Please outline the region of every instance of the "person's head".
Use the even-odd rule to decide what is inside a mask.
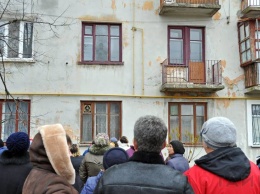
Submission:
[[[185,150],[185,149],[182,142],[181,142],[177,140],[174,140],[170,142],[167,148],[168,148],[168,152],[170,155],[175,154],[184,154]]]
[[[21,155],[28,151],[29,145],[30,147],[30,142],[29,137],[26,133],[22,132],[15,132],[8,137],[6,141],[6,145],[9,153],[10,152],[13,155]]]
[[[71,139],[69,135],[67,133],[66,136],[67,143],[69,147],[73,144]]]
[[[161,151],[165,146],[165,142],[167,134],[167,128],[163,120],[155,116],[149,115],[141,117],[136,121],[136,122],[134,126],[134,145],[135,149],[139,151],[154,152],[160,153]]]
[[[124,149],[117,147],[113,148],[112,148],[105,152],[104,156],[103,157],[103,165],[105,170],[114,165],[123,163],[127,162],[129,158],[128,155]]]
[[[72,144],[70,147],[70,151],[73,157],[77,157],[81,155],[80,152],[79,148],[77,144]]]
[[[117,144],[118,141],[116,137],[112,137],[111,139],[110,137],[110,147],[118,147],[118,142]]]
[[[123,143],[128,143],[128,140],[126,136],[122,136],[120,139],[120,142]]]
[[[110,143],[108,135],[104,133],[98,133],[95,138],[94,143],[95,147],[96,146],[102,147],[109,146]]]
[[[3,147],[4,147],[4,143],[2,139],[0,139],[0,148]]]
[[[236,145],[236,128],[234,124],[227,118],[223,117],[213,117],[205,122],[203,125],[200,133],[204,144],[204,147],[207,153],[211,150],[215,150],[219,148],[231,147],[235,147]],[[211,148],[208,151],[207,148]]]

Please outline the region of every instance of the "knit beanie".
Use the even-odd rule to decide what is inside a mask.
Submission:
[[[175,155],[176,154],[178,153],[179,154],[184,154],[185,150],[185,149],[182,142],[181,142],[177,140],[174,140],[169,143],[172,145]]]
[[[29,147],[30,143],[29,136],[24,132],[17,132],[12,134],[7,138],[6,143],[6,145],[8,149],[11,153],[15,155],[23,153],[27,151]]]
[[[112,148],[105,152],[104,156],[103,157],[103,165],[105,169],[107,169],[112,166],[114,165],[123,163],[127,162],[129,158],[128,155],[124,149],[117,147],[113,148]]]
[[[100,147],[104,146],[108,146],[110,143],[108,135],[104,133],[98,133],[94,141],[96,146],[102,146]]]
[[[224,117],[213,117],[204,123],[202,127],[201,134],[202,139],[206,144],[206,145],[214,150],[225,147],[232,147],[236,146],[236,128],[234,124],[228,119]]]
[[[116,137],[113,137],[109,140],[112,142],[117,142],[118,141]]]

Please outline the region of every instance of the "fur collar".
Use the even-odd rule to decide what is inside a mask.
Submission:
[[[89,151],[91,154],[98,155],[104,155],[105,152],[110,149],[110,146],[101,146],[93,144],[89,149]]]
[[[130,161],[140,162],[144,163],[155,164],[163,164],[163,165],[165,164],[163,159],[161,155],[159,153],[151,152],[136,151],[133,155],[129,160]]]
[[[25,164],[30,162],[30,160],[29,153],[27,152],[21,153],[21,154],[17,156],[12,154],[9,150],[5,150],[0,156],[0,163],[1,163],[5,165],[11,165],[9,164],[20,165]]]
[[[69,149],[66,138],[66,133],[62,125],[60,124],[57,124],[53,125],[48,125],[42,126],[39,130],[42,137],[43,143],[49,160],[52,165],[53,168],[57,174],[65,178],[70,184],[74,184],[75,182],[75,171],[71,162],[70,158]]]

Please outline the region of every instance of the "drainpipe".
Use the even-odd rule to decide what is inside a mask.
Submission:
[[[134,27],[135,25],[135,0],[133,0],[133,26],[131,30],[133,31],[132,42],[133,42],[132,57],[132,81],[133,89],[132,94],[135,95],[135,34],[136,28]]]

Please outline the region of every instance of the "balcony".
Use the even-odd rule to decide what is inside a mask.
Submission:
[[[160,91],[163,92],[184,92],[207,93],[213,93],[220,90],[224,89],[224,86],[222,84],[222,73],[221,69],[220,60],[208,60],[204,62],[194,61],[186,61],[186,65],[181,65],[177,63],[172,65],[168,65],[168,58],[162,64],[162,85]]]
[[[219,0],[160,0],[160,9],[159,14],[162,15],[172,15],[185,16],[189,16],[212,17],[221,7],[219,4]]]
[[[259,18],[260,16],[260,1],[258,0],[242,0],[241,5],[241,18]]]
[[[256,62],[244,67],[245,77],[245,88],[246,86],[245,93],[248,94],[260,94],[260,63]]]

